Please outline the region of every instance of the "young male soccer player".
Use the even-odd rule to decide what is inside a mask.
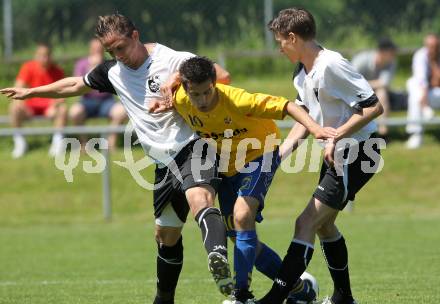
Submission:
[[[160,87],[178,68],[182,61],[194,55],[184,52],[178,52],[158,43],[142,44],[139,39],[139,32],[131,21],[125,16],[116,14],[100,17],[96,29],[96,35],[106,49],[115,59],[104,62],[83,77],[69,77],[49,85],[32,88],[7,88],[0,91],[11,98],[20,99],[39,96],[53,98],[76,96],[85,94],[93,89],[118,95],[125,108],[146,153],[157,161],[155,179],[157,183],[163,182],[163,185],[154,191],[154,206],[156,222],[156,238],[158,245],[157,268],[157,292],[154,304],[174,304],[174,294],[183,261],[183,251],[181,231],[187,216],[189,209],[199,223],[208,257],[209,267],[218,286],[224,294],[229,294],[233,288],[227,258],[227,248],[226,229],[219,210],[213,206],[218,180],[216,167],[200,171],[200,179],[194,179],[190,162],[206,160],[210,155],[193,153],[193,147],[198,137],[174,110],[152,115],[148,111],[150,101],[161,96]],[[228,79],[228,73],[217,66],[222,76],[223,81]]]
[[[368,170],[371,160],[369,155],[379,156],[379,146],[371,144],[370,138],[377,126],[372,120],[382,113],[383,109],[369,84],[340,54],[323,48],[315,40],[316,29],[313,16],[307,10],[296,8],[281,10],[277,17],[269,23],[269,27],[274,33],[282,51],[292,63],[300,62],[294,84],[299,93],[296,103],[307,109],[310,115],[322,125],[336,128],[338,135],[325,146],[324,158],[319,183],[308,204],[296,221],[294,236],[272,288],[258,303],[263,304],[281,304],[287,296],[293,285],[307,268],[314,250],[315,234],[321,239],[321,245],[334,285],[334,291],[332,297],[324,299],[323,303],[344,304],[356,303],[352,295],[349,277],[347,248],[344,239],[335,224],[337,215],[374,174],[378,161]],[[297,124],[289,135],[292,140],[291,146],[296,147],[299,139],[305,138],[308,130]],[[338,144],[338,141],[348,138],[356,142],[347,148]]]
[[[316,137],[327,138],[336,135],[333,129],[323,129],[300,107],[282,97],[276,97],[259,93],[251,94],[241,89],[216,83],[216,72],[213,64],[209,59],[202,57],[193,57],[182,63],[179,73],[182,86],[176,91],[174,104],[176,109],[199,136],[214,140],[220,160],[219,171],[223,173],[222,183],[219,189],[219,202],[228,230],[229,236],[235,239],[234,255],[235,285],[233,304],[254,303],[254,297],[249,290],[253,266],[273,280],[282,259],[270,248],[257,240],[255,221],[262,222],[261,212],[264,206],[264,200],[276,170],[280,163],[278,144],[275,140],[280,138],[279,130],[272,119],[283,119],[286,113],[305,125]],[[298,290],[303,296],[304,303],[308,303],[316,297],[312,289],[300,284],[303,288]],[[250,144],[252,149],[246,150]]]

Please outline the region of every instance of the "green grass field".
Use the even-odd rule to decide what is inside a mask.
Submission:
[[[80,166],[73,171],[74,183],[67,183],[62,172],[57,169],[53,160],[47,156],[49,137],[42,136],[29,138],[31,150],[21,160],[11,160],[10,153],[12,147],[10,138],[0,138],[0,304],[29,303],[151,303],[155,289],[155,271],[156,245],[153,239],[152,193],[139,187],[125,168],[112,164],[112,178],[113,219],[110,223],[103,220],[101,208],[102,195],[100,174],[85,174],[82,169],[82,163],[89,158],[82,156]],[[385,165],[383,171],[376,176],[359,195],[353,214],[343,212],[337,222],[349,245],[351,274],[354,294],[360,304],[395,303],[439,303],[440,299],[440,206],[438,202],[440,195],[437,174],[440,170],[438,159],[439,144],[435,139],[439,133],[428,132],[425,145],[419,151],[407,151],[403,145],[404,133],[399,129],[393,131],[395,137],[384,153]],[[279,171],[269,193],[264,214],[266,219],[258,228],[261,239],[271,245],[283,256],[292,237],[294,219],[301,211],[315,187],[318,173],[307,172],[307,168],[298,174],[287,174]],[[184,231],[185,261],[177,292],[177,303],[192,304],[201,303],[221,303],[222,299],[210,277],[199,231],[193,220],[189,219]],[[292,98],[296,96],[291,87],[289,78],[275,80],[268,78],[241,80],[234,84],[252,91],[261,91]],[[332,292],[332,284],[318,244],[309,270],[318,278],[321,289],[321,297]],[[270,286],[270,282],[255,271],[253,285],[256,296],[261,296]],[[0,115],[6,114],[7,104],[0,96]],[[112,155],[112,160],[124,160],[121,150]],[[152,181],[152,169],[143,174]],[[136,158],[142,157],[142,151],[135,150]]]
[[[79,167],[74,172],[74,183],[66,183],[62,172],[55,168],[54,161],[48,158],[46,147],[36,148],[19,161],[11,161],[9,148],[3,139],[0,151],[1,172],[0,177],[0,303],[151,303],[155,288],[155,259],[156,247],[153,237],[152,194],[138,186],[126,170],[116,165],[112,166],[113,221],[104,222],[101,212],[101,175],[87,174]],[[354,293],[360,303],[438,303],[440,299],[438,288],[440,284],[440,256],[439,252],[440,208],[438,201],[440,194],[436,172],[440,170],[438,163],[438,145],[430,142],[417,152],[405,150],[400,142],[390,144],[384,153],[385,167],[359,195],[353,214],[342,213],[338,221],[349,245],[351,274]],[[297,174],[287,174],[279,171],[269,193],[265,211],[265,221],[258,227],[261,238],[283,255],[291,239],[294,220],[314,189],[318,174],[305,171]],[[184,230],[185,262],[177,292],[177,303],[221,303],[222,299],[210,278],[200,235],[194,221],[190,219]],[[316,250],[310,269],[319,281],[322,296],[331,292],[331,281],[320,250]],[[256,296],[262,296],[271,283],[255,272],[253,286]],[[112,155],[112,160],[123,160],[122,150]],[[140,159],[142,152],[137,150],[135,155]],[[151,169],[144,175],[151,179]]]

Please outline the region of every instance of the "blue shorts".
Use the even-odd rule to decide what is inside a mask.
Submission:
[[[264,155],[251,162],[258,163],[257,169],[249,173],[242,173],[240,172],[230,177],[222,176],[222,180],[218,192],[219,203],[223,218],[227,228],[228,237],[235,237],[235,233],[233,216],[233,212],[236,199],[240,196],[249,196],[255,198],[259,201],[259,209],[256,216],[256,222],[262,222],[263,218],[261,213],[264,207],[264,200],[273,179],[275,173],[281,162],[278,149],[273,152],[271,152],[266,155],[267,159],[265,163],[263,163]]]
[[[84,106],[87,118],[99,117],[103,117],[106,118],[110,117],[110,113],[111,109],[115,103],[115,101],[113,97],[112,97],[102,100],[91,98],[81,98],[80,103]]]

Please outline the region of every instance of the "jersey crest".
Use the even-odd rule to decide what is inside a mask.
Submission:
[[[154,75],[156,76],[149,77],[148,82],[147,80],[148,86],[151,92],[155,93],[159,92],[160,88],[160,80],[159,75]]]

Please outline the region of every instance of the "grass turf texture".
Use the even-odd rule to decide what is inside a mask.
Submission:
[[[155,288],[155,271],[156,245],[153,239],[152,194],[138,187],[125,169],[112,165],[113,222],[105,223],[101,213],[101,176],[97,174],[85,174],[80,167],[74,171],[74,181],[71,185],[65,181],[62,172],[56,169],[53,160],[48,159],[46,149],[36,149],[19,161],[10,161],[8,149],[0,149],[1,176],[0,203],[0,303],[151,303]],[[405,150],[401,143],[393,143],[384,153],[385,167],[360,194],[352,214],[342,213],[337,223],[347,239],[350,252],[350,267],[354,294],[360,303],[439,303],[438,287],[440,282],[440,261],[438,250],[440,224],[439,187],[436,173],[440,170],[437,159],[438,145],[429,143],[417,152]],[[291,239],[294,220],[304,206],[315,186],[318,173],[302,172],[298,174],[287,174],[279,170],[269,193],[264,214],[266,219],[258,228],[261,239],[271,245],[283,256]],[[216,290],[208,272],[200,234],[193,220],[189,219],[184,231],[185,261],[177,292],[176,303],[221,303],[222,298]],[[318,279],[322,295],[330,293],[332,284],[317,243],[310,270]],[[270,287],[270,282],[255,271],[252,287],[258,297]],[[112,155],[112,160],[122,160],[124,154],[120,151]],[[148,169],[145,174],[151,181],[152,171]],[[143,153],[138,149],[135,153],[139,159]]]
[[[156,245],[153,239],[152,194],[140,188],[125,169],[112,165],[113,222],[107,223],[101,217],[101,176],[97,174],[85,174],[82,169],[83,156],[80,165],[74,172],[74,181],[71,185],[65,181],[63,173],[55,168],[54,161],[47,157],[49,137],[39,136],[28,139],[32,149],[22,160],[14,161],[10,159],[11,139],[0,138],[0,262],[0,303],[152,303],[155,287],[155,271]],[[385,167],[359,195],[354,213],[350,214],[342,213],[337,222],[348,243],[353,291],[360,303],[438,303],[440,299],[438,288],[440,284],[440,257],[438,251],[440,224],[440,189],[437,177],[440,167],[438,163],[438,145],[428,133],[426,144],[419,151],[407,151],[403,146],[404,136],[399,128],[385,153]],[[316,184],[318,173],[302,172],[298,174],[287,174],[279,170],[266,201],[265,220],[258,228],[261,239],[271,245],[283,256],[291,239],[294,220],[308,200]],[[200,234],[193,220],[189,219],[184,231],[185,259],[184,266],[177,290],[176,303],[221,303],[222,298],[216,290],[208,272]],[[239,79],[234,85],[244,87],[253,92],[266,92],[293,98],[297,97],[287,76],[280,79]],[[331,292],[332,284],[317,242],[316,251],[309,270],[318,278],[322,296]],[[270,282],[255,271],[252,287],[258,297],[270,287]],[[0,96],[0,114],[7,114],[7,102]],[[123,153],[119,151],[112,155],[112,160],[123,160]],[[137,158],[143,157],[142,151],[135,150]],[[152,180],[152,170],[143,174]]]

